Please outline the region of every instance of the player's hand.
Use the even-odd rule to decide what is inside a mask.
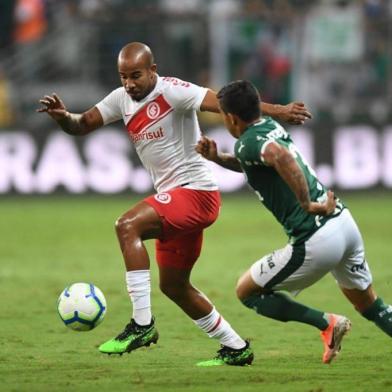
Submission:
[[[212,161],[216,162],[218,159],[218,155],[217,146],[214,140],[211,139],[205,136],[202,136],[200,140],[198,142],[195,148],[195,150],[205,158]]]
[[[311,202],[308,207],[307,212],[314,215],[318,215],[325,216],[329,215],[333,213],[336,207],[336,200],[333,192],[329,190],[327,193],[327,199],[323,202],[322,203],[316,202]]]
[[[279,113],[278,114],[279,119],[288,123],[296,125],[302,125],[307,120],[312,118],[311,114],[308,110],[303,102],[293,102],[286,105],[282,105]]]
[[[64,104],[61,99],[54,92],[52,95],[46,95],[38,101],[44,106],[36,110],[37,112],[41,113],[45,112],[49,115],[56,121],[66,118],[68,114],[67,110]]]

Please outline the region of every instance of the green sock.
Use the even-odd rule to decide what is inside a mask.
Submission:
[[[295,321],[308,324],[314,326],[320,330],[324,330],[328,327],[329,323],[328,319],[325,313],[308,307],[292,300],[290,297],[280,292],[273,292],[269,294],[255,294],[250,296],[242,301],[245,306],[254,310],[259,314],[270,318],[284,322],[291,321]]]
[[[392,306],[384,303],[382,299],[378,297],[372,305],[366,310],[362,314],[365,318],[369,320],[374,322],[378,327],[388,335],[392,337]]]

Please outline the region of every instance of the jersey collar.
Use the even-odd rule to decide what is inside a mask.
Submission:
[[[245,132],[249,129],[255,126],[258,126],[263,124],[266,120],[266,119],[262,117],[250,124],[246,127],[244,132]]]

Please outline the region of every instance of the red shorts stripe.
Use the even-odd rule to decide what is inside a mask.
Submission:
[[[155,209],[162,219],[163,229],[162,236],[156,242],[156,254],[158,265],[163,266],[191,269],[193,265],[200,255],[204,229],[212,224],[218,217],[220,206],[220,195],[218,191],[207,191],[195,190],[184,188],[176,188],[167,192],[154,195],[143,200],[149,204]]]

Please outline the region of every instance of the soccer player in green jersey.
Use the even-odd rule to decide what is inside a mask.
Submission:
[[[296,293],[316,282],[328,272],[332,273],[346,297],[365,318],[373,322],[388,335],[392,337],[392,306],[386,304],[376,294],[372,286],[372,276],[365,258],[363,241],[358,228],[349,211],[342,202],[323,186],[296,147],[287,131],[277,122],[269,117],[262,117],[260,109],[260,98],[254,86],[249,81],[235,81],[222,88],[218,94],[221,115],[228,130],[236,138],[235,155],[219,153],[215,141],[203,136],[195,149],[204,157],[228,169],[244,172],[248,182],[264,205],[268,208],[283,227],[289,238],[288,244],[255,262],[239,280],[237,287],[237,295],[244,305],[264,316],[284,322],[295,321],[311,325],[319,329],[324,344],[323,363],[330,363],[339,352],[344,335],[350,330],[351,322],[346,317],[313,309],[294,301],[281,291]]]

